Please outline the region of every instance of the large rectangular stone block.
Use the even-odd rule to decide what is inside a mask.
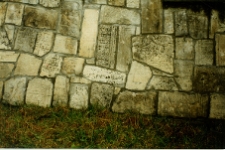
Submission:
[[[218,119],[225,119],[225,95],[216,93],[212,94],[211,93],[210,109],[210,113],[209,118]]]
[[[13,3],[9,3],[7,9],[5,20],[5,23],[9,23],[17,25],[21,25],[23,16],[24,5],[23,4]]]
[[[216,65],[219,66],[225,66],[225,41],[224,43],[225,39],[225,35],[221,34],[216,34],[215,38],[216,42]]]

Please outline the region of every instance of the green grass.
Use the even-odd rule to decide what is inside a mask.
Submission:
[[[99,109],[91,108],[85,111],[81,111],[65,108],[44,108],[32,106],[13,107],[0,104],[0,148],[225,148],[224,121],[218,120],[196,119],[183,119],[167,117],[155,117],[131,113],[120,114],[114,113],[106,109]]]

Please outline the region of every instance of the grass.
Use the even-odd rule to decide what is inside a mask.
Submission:
[[[149,116],[131,113],[120,114],[114,113],[106,109],[101,109],[91,108],[85,111],[80,111],[67,108],[44,108],[32,106],[13,107],[0,104],[0,148],[225,148],[225,140],[224,129],[225,122],[222,120],[194,119],[183,119],[167,117],[159,117]]]

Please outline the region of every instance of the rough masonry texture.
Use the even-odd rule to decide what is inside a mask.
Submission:
[[[86,109],[91,105],[97,105],[110,109],[114,112],[123,113],[127,111],[132,111],[143,114],[194,118],[201,117],[220,119],[225,119],[225,21],[220,19],[218,10],[211,10],[210,16],[202,10],[196,11],[186,8],[164,8],[162,0],[2,0],[0,4],[0,102],[12,105],[36,105],[44,107],[59,106],[68,107],[76,109]]]

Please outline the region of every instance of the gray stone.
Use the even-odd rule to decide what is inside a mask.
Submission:
[[[119,6],[124,6],[125,4],[125,0],[108,0],[108,4],[110,5]]]
[[[11,49],[10,43],[8,37],[7,38],[7,33],[3,27],[0,27],[0,49],[6,49],[4,50]]]
[[[7,3],[5,2],[1,3],[0,4],[0,26],[2,26],[4,22],[5,18],[5,16],[7,8]]]
[[[198,40],[197,42],[196,40],[195,49],[195,64],[198,65],[213,65],[214,49],[214,44],[212,40]]]
[[[140,25],[140,14],[137,12],[133,10],[125,9],[126,8],[115,7],[103,5],[101,8],[100,21],[100,23],[111,24],[117,24],[132,25],[130,24],[136,25]]]
[[[208,105],[209,98],[208,98],[207,94],[203,95],[199,94],[192,94],[177,92],[159,92],[158,110],[158,114],[164,116],[184,117],[196,118],[197,117],[207,117]]]
[[[179,59],[194,59],[194,43],[192,38],[186,38],[180,37],[182,38],[177,38],[175,39],[176,43],[176,58]]]
[[[222,22],[219,18],[219,12],[215,10],[212,10],[211,12],[210,25],[209,38],[213,39],[215,35],[216,32],[225,32],[225,24],[224,19]]]
[[[114,91],[114,87],[112,85],[96,83],[93,83],[91,87],[91,92],[90,103],[93,105],[97,105],[109,108],[111,103]]]
[[[16,62],[19,55],[19,53],[17,53],[10,51],[0,51],[0,62]]]
[[[14,64],[8,63],[0,63],[0,71],[1,69],[0,74],[0,78],[6,78],[10,76],[14,67]]]
[[[128,75],[126,86],[126,89],[135,90],[145,90],[145,89],[147,85],[147,84],[152,76],[152,72],[149,67],[145,66],[142,64],[135,61],[133,61],[131,65],[131,67],[130,71]]]
[[[5,84],[4,88],[3,103],[7,103],[11,105],[22,105],[24,104],[24,100],[26,88],[26,78],[24,77],[20,77],[16,78],[12,78],[6,81]]]
[[[132,46],[133,56],[134,59],[147,64],[161,70],[169,73],[173,73],[174,69],[173,67],[174,49],[174,44],[172,36],[166,35],[144,35],[140,36],[136,36],[132,38],[133,48]]]
[[[147,85],[147,89],[160,90],[178,90],[177,86],[174,79],[170,77],[160,76],[153,76],[148,86]]]
[[[70,80],[70,82],[74,83],[87,84],[91,84],[91,81],[83,77],[76,76],[72,76]]]
[[[140,3],[140,0],[127,0],[127,7],[134,8],[139,8],[140,6],[139,7]]]
[[[52,82],[49,80],[47,79],[35,78],[30,81],[29,82],[27,90],[26,99],[26,104],[31,105],[35,105],[45,107],[50,107],[51,105],[52,96],[53,86]]]
[[[40,2],[39,3],[45,7],[59,7],[60,5],[60,0],[40,0]]]
[[[5,23],[9,23],[17,25],[21,25],[22,21],[24,6],[24,5],[16,3],[8,3],[8,5],[5,19]]]
[[[83,58],[73,57],[65,57],[63,62],[62,71],[64,73],[68,75],[71,74],[79,75],[81,74],[83,69],[84,63],[85,60]]]
[[[143,114],[151,114],[151,115],[156,113],[156,99],[157,95],[156,92],[151,91],[145,92],[138,92],[124,91],[120,93],[117,98],[113,104],[112,109],[112,111],[116,112],[123,113],[127,111],[132,111]]]
[[[3,93],[1,92],[3,92],[3,88],[4,84],[3,81],[0,81],[0,101],[2,98]]]
[[[224,39],[225,41],[225,35],[221,34],[216,34],[215,36],[216,44],[216,48],[215,46],[216,50],[216,65],[219,66],[225,66],[225,44]]]
[[[225,95],[216,93],[212,94],[211,93],[210,110],[209,118],[218,119],[225,119]]]
[[[180,9],[182,10],[179,10],[175,11],[175,36],[183,36],[188,34],[187,19],[187,14],[186,10]]]
[[[164,33],[167,34],[173,34],[174,32],[174,17],[173,12],[175,12],[171,9],[164,9]]]

